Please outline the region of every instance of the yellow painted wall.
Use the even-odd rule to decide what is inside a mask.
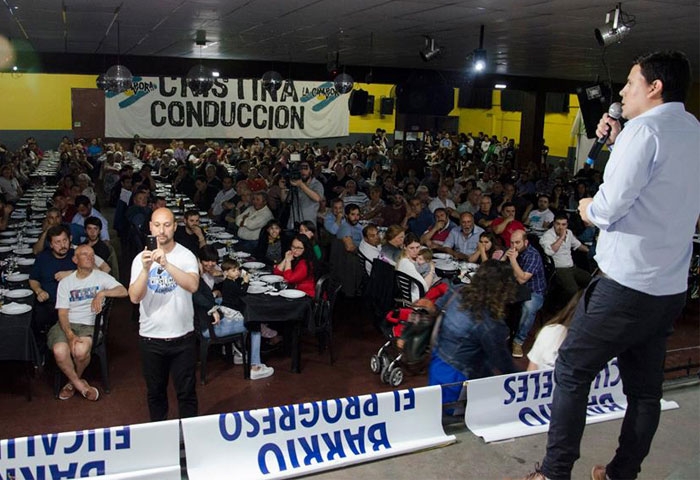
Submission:
[[[71,130],[71,88],[95,88],[95,75],[31,74],[0,73],[0,130]]]
[[[501,111],[501,93],[498,89],[493,91],[492,109],[459,109],[459,119],[460,132],[471,132],[475,134],[481,131],[490,135],[496,135],[499,139],[505,136],[515,139],[519,144],[521,116],[520,112]],[[571,135],[571,128],[579,108],[577,96],[572,94],[569,99],[570,107],[568,114],[549,113],[545,114],[544,137],[550,149],[550,156],[566,157],[570,146],[574,146],[574,139]]]
[[[372,114],[357,116],[350,116],[349,129],[350,133],[374,133],[378,127],[386,130],[388,135],[393,133],[395,129],[395,111],[390,115],[380,115],[379,111],[380,107],[381,97],[389,97],[393,85],[381,84],[372,84],[356,83],[354,89],[361,89],[367,91],[369,95],[375,96],[374,103],[374,113]]]

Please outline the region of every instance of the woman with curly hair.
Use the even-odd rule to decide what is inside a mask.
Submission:
[[[508,348],[509,329],[504,320],[506,315],[506,305],[515,299],[516,284],[511,268],[508,264],[494,260],[486,260],[479,269],[470,284],[461,287],[442,296],[436,305],[444,314],[438,333],[429,368],[429,385],[454,383],[494,375],[494,369],[503,374],[517,371]],[[462,386],[443,388],[443,403],[449,403],[457,400]]]

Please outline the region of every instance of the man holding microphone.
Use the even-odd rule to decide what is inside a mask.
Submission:
[[[601,139],[609,133],[607,142],[613,151],[605,170],[604,181],[595,197],[580,200],[578,209],[584,221],[601,229],[595,257],[600,269],[588,286],[578,306],[567,336],[560,349],[555,369],[556,389],[554,393],[546,454],[541,469],[527,477],[533,479],[569,479],[575,461],[579,458],[580,443],[585,424],[587,402],[591,381],[609,360],[616,356],[628,403],[615,456],[606,466],[595,466],[591,472],[592,479],[632,479],[638,476],[659,422],[666,340],[685,303],[688,270],[692,249],[692,236],[700,210],[698,147],[700,143],[700,125],[697,119],[685,111],[684,102],[690,83],[690,64],[681,52],[656,52],[636,59],[621,92],[623,117],[628,120],[624,129],[606,114],[598,125],[597,134]]]

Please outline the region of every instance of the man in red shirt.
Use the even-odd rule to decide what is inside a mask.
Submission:
[[[515,219],[516,209],[515,203],[510,202],[502,204],[501,213],[501,217],[495,219],[491,224],[491,228],[494,233],[500,236],[507,248],[510,248],[510,239],[513,232],[517,230],[521,230],[525,231],[525,227],[522,223]]]

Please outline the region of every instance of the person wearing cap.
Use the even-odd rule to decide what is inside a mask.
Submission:
[[[292,187],[290,193],[291,201],[288,228],[294,228],[296,224],[306,221],[310,221],[315,222],[320,202],[324,194],[324,188],[320,181],[313,177],[312,172],[313,165],[307,160],[303,160],[299,166],[301,179],[290,179],[290,183]]]

